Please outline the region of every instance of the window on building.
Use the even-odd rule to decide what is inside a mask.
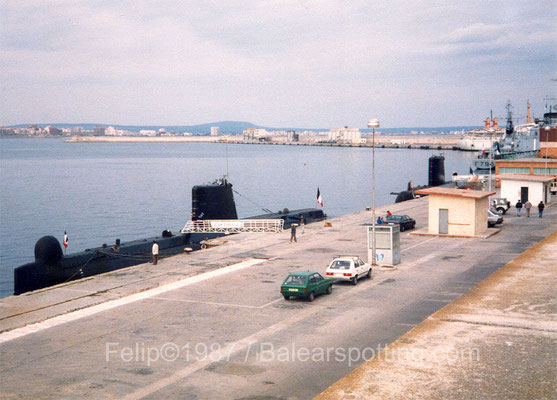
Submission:
[[[539,175],[546,175],[544,174],[553,175],[557,175],[557,168],[547,168],[547,171],[546,168],[534,168],[534,174]]]
[[[505,173],[524,174],[529,174],[530,172],[530,168],[528,167],[500,167],[499,169],[499,173]]]

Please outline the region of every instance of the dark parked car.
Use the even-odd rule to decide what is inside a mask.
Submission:
[[[400,225],[400,231],[403,231],[414,228],[416,224],[416,221],[412,218],[407,215],[390,215],[392,216],[387,216],[384,221],[384,223],[390,223]]]
[[[304,298],[311,302],[316,295],[324,293],[328,294],[332,293],[333,279],[325,278],[316,272],[305,271],[289,274],[281,285],[281,293],[287,301],[291,296]]]

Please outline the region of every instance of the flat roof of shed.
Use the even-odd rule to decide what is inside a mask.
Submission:
[[[491,196],[497,193],[493,191],[483,191],[468,189],[449,188],[443,187],[431,187],[433,188],[422,189],[414,192],[418,194],[437,195],[453,197],[469,198],[476,199],[480,199]]]
[[[557,158],[537,158],[532,157],[528,158],[524,158],[506,159],[496,159],[493,161],[497,164],[504,163],[526,163],[541,164],[550,163],[552,164],[557,162]]]
[[[557,178],[554,176],[531,175],[526,174],[499,174],[495,177],[504,180],[508,180],[525,181],[538,182],[542,182],[542,183],[555,181]]]

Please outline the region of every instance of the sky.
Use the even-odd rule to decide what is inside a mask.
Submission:
[[[557,3],[553,0],[522,1],[512,0],[499,1],[295,0],[240,1],[100,0],[0,0],[0,126],[29,123],[90,123],[144,125],[190,125],[223,121],[247,121],[268,127],[330,128],[344,126],[366,128],[368,119],[377,118],[383,127],[424,127],[478,125],[493,111],[494,116],[504,117],[507,99],[512,103],[516,117],[525,118],[527,98],[536,117],[544,113],[546,104],[557,104]]]

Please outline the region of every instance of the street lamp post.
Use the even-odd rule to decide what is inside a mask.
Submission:
[[[546,147],[545,156],[545,163],[544,176],[547,176],[547,164],[548,158],[549,134],[550,128],[549,126],[545,126],[544,128],[545,132],[545,149]],[[540,138],[541,140],[541,136],[540,134]],[[540,146],[541,148],[541,143]]]
[[[379,121],[376,119],[371,119],[368,123],[368,128],[372,128],[372,190],[372,260],[371,264],[376,266],[376,251],[375,228],[376,223],[375,212],[375,129],[380,127]]]
[[[488,163],[489,167],[489,174],[488,191],[491,192],[492,182],[492,163],[493,157],[492,159],[493,143],[493,138],[494,128],[489,128],[488,130],[490,137],[490,142],[489,159]]]

